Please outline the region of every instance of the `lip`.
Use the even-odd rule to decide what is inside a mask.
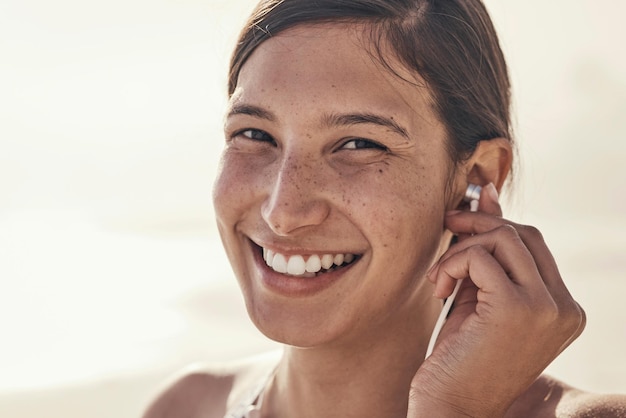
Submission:
[[[296,298],[301,297],[308,297],[316,294],[322,292],[337,282],[360,261],[360,258],[349,264],[335,270],[307,278],[287,275],[276,272],[267,265],[262,255],[262,248],[249,239],[250,246],[255,262],[255,266],[264,287],[273,293],[283,296]]]

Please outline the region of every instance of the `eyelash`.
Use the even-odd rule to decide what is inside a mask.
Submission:
[[[388,148],[376,142],[366,139],[360,138],[356,138],[345,142],[341,148],[344,149],[350,149],[354,150],[365,149],[376,149],[384,151],[388,151]],[[347,148],[346,146],[353,143],[355,144]],[[361,145],[361,147],[358,146]]]
[[[264,131],[256,129],[244,129],[237,132],[232,136],[236,137],[241,135],[248,139],[253,141],[266,142],[274,144],[275,142],[273,138],[268,134]],[[265,138],[255,138],[255,134],[259,134]],[[249,132],[249,135],[245,134]]]
[[[383,151],[388,151],[388,148],[374,141],[362,138],[353,138],[343,143],[340,149],[358,150],[369,149],[377,149]],[[275,144],[275,140],[266,132],[262,130],[249,128],[238,131],[232,137],[243,136],[252,141],[266,142],[268,143]],[[347,144],[354,144],[348,147]],[[254,136],[261,136],[257,137]]]

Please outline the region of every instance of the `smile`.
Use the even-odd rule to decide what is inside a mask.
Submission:
[[[348,265],[354,262],[359,256],[350,253],[340,254],[286,255],[263,248],[263,257],[267,265],[273,270],[278,273],[301,277],[314,277],[318,274],[326,273]]]

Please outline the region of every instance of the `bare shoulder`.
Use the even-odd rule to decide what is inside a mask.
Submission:
[[[219,364],[195,364],[186,368],[167,381],[146,410],[142,418],[164,418],[183,417],[223,418],[231,404],[260,379],[267,375],[276,366],[282,354],[278,351],[247,358],[239,361]]]
[[[549,376],[542,375],[535,382],[511,407],[506,416],[508,418],[527,417],[531,416],[541,418],[594,418],[598,417],[609,418],[626,418],[626,395],[611,394],[613,395],[591,393],[577,389]]]

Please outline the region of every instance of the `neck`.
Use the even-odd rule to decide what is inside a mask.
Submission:
[[[298,416],[304,418],[320,417],[360,417],[367,416],[406,417],[408,398],[411,380],[423,361],[432,328],[432,324],[442,306],[436,303],[425,303],[419,311],[407,312],[403,321],[394,321],[394,327],[381,326],[376,330],[371,330],[371,335],[358,341],[330,347],[303,348],[287,347],[273,383],[268,389],[265,400],[268,416],[277,418]]]

